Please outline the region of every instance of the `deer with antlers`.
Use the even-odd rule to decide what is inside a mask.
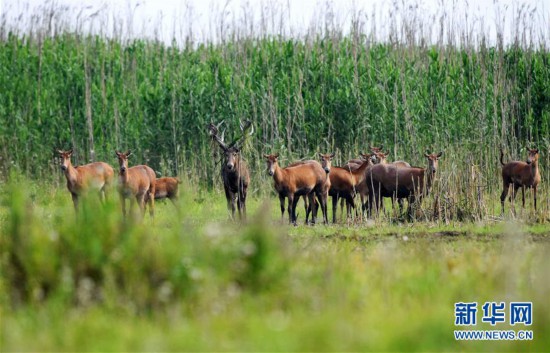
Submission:
[[[72,149],[67,151],[61,150],[57,151],[61,159],[61,169],[66,177],[68,190],[71,194],[75,210],[78,211],[78,206],[79,196],[85,193],[93,190],[99,192],[100,200],[104,201],[108,190],[112,184],[114,177],[114,170],[109,164],[102,162],[96,162],[80,166],[74,167],[71,162],[71,158],[73,151]]]
[[[252,123],[248,121],[240,125],[242,135],[235,141],[229,145],[225,144],[223,136],[219,137],[219,125],[209,124],[207,128],[212,140],[221,148],[223,155],[223,160],[221,168],[221,172],[228,209],[231,213],[231,218],[234,219],[235,211],[237,207],[240,219],[246,219],[246,200],[248,187],[250,183],[250,179],[248,167],[242,156],[240,147],[248,136],[252,135],[254,131]]]
[[[146,201],[149,205],[149,212],[151,217],[154,218],[154,204],[155,196],[156,176],[154,170],[145,165],[140,165],[129,168],[128,165],[128,157],[132,154],[129,150],[123,153],[115,151],[120,166],[119,173],[119,191],[123,215],[126,216],[126,210],[125,199],[130,198],[130,210],[134,207],[131,198],[135,198],[140,208],[142,216],[144,215]]]
[[[539,155],[539,149],[528,149],[528,156],[526,162],[520,161],[512,161],[504,164],[504,154],[501,148],[500,153],[500,161],[502,168],[503,190],[501,196],[502,213],[504,214],[504,203],[509,190],[510,185],[512,185],[512,193],[510,197],[510,203],[514,204],[516,192],[520,187],[522,191],[522,206],[525,207],[525,188],[533,188],[533,199],[535,212],[537,208],[537,187],[541,180],[538,163]]]

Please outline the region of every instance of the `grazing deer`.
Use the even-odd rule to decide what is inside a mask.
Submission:
[[[155,184],[155,192],[154,196],[155,200],[167,198],[173,203],[176,208],[180,208],[177,202],[179,195],[179,185],[181,182],[178,178],[172,177],[165,177],[161,178],[157,178]]]
[[[525,188],[533,188],[533,199],[535,212],[537,208],[537,199],[536,195],[539,182],[540,184],[541,178],[538,165],[539,153],[538,149],[528,149],[528,156],[526,162],[520,161],[513,161],[505,164],[503,160],[504,156],[502,148],[500,152],[500,161],[502,168],[503,190],[501,196],[502,213],[504,214],[504,203],[509,190],[509,186],[512,185],[513,189],[510,197],[510,201],[513,206],[517,189],[521,187],[522,193],[522,206],[525,207]]]
[[[242,158],[240,148],[236,145],[242,138],[246,138],[246,135],[252,135],[254,130],[251,122],[248,121],[240,126],[243,134],[238,140],[227,146],[224,141],[222,136],[220,138],[218,129],[213,123],[208,126],[209,133],[213,141],[217,143],[223,152],[223,161],[221,169],[221,174],[224,186],[228,209],[230,210],[232,219],[234,219],[235,209],[235,202],[237,206],[240,219],[246,219],[246,203],[247,191],[250,181],[249,171],[246,163]]]
[[[274,181],[274,187],[279,195],[281,214],[284,215],[285,203],[285,198],[288,198],[289,223],[296,225],[296,214],[295,210],[297,202],[300,196],[304,195],[308,196],[310,207],[313,211],[312,219],[312,223],[315,223],[316,213],[316,205],[314,199],[316,195],[321,207],[325,223],[328,223],[327,210],[326,204],[330,180],[327,174],[331,171],[329,162],[324,167],[317,161],[309,161],[301,162],[285,168],[281,168],[278,164],[278,160],[279,154],[273,155],[264,155],[267,162],[267,170],[269,175],[273,177]]]
[[[333,214],[333,223],[336,223],[336,214],[338,197],[346,201],[347,209],[347,216],[351,218],[352,211],[355,207],[354,199],[356,194],[361,192],[359,186],[365,179],[365,175],[368,168],[373,165],[371,155],[366,155],[362,154],[363,160],[362,164],[357,169],[352,169],[348,166],[344,167],[333,167],[329,176],[331,183],[329,194],[332,198]]]
[[[66,177],[68,190],[71,194],[75,210],[78,211],[78,199],[80,195],[93,190],[99,192],[100,201],[104,201],[106,197],[106,193],[112,184],[114,177],[114,170],[109,164],[102,162],[97,162],[75,167],[71,164],[71,158],[73,151],[72,149],[68,151],[58,150],[61,160],[61,169]]]
[[[132,154],[129,150],[124,153],[115,151],[120,166],[119,173],[119,191],[123,215],[126,216],[126,210],[125,199],[130,197],[130,211],[133,207],[133,203],[131,199],[134,196],[143,216],[145,212],[145,202],[149,203],[149,212],[151,217],[154,218],[154,207],[156,179],[155,171],[146,165],[140,165],[128,168],[128,157]]]
[[[442,156],[443,152],[436,154],[424,154],[428,162],[427,168],[410,167],[412,168],[399,167],[389,164],[378,164],[371,167],[367,174],[366,182],[369,190],[369,213],[372,213],[373,204],[376,204],[376,208],[379,209],[380,203],[382,197],[409,198],[409,209],[408,211],[409,219],[412,215],[412,205],[417,202],[420,203],[423,197],[428,194],[436,174],[438,167],[438,160]]]

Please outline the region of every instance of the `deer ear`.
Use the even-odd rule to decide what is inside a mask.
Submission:
[[[62,155],[62,154],[66,153],[62,150],[57,150],[58,153]]]
[[[270,156],[266,154],[263,155],[264,158],[269,159]]]
[[[241,150],[237,147],[235,147],[234,150],[234,152],[239,153],[240,151]]]
[[[279,156],[279,153],[278,153],[274,155],[274,156],[276,160]]]
[[[124,154],[127,158],[128,157],[131,155],[132,155],[132,154],[131,150],[127,150]]]
[[[424,153],[424,156],[427,158],[429,158],[429,154],[428,153]]]
[[[68,151],[67,152],[68,155],[72,155],[73,151],[73,149],[71,149]]]
[[[333,158],[335,157],[335,153],[334,152],[330,154],[330,157]]]
[[[437,156],[439,158],[443,155],[443,151],[442,151],[438,153]]]
[[[534,152],[538,154],[539,153],[539,149],[537,148],[533,150]]]

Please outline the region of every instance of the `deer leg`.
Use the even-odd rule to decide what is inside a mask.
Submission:
[[[234,194],[227,188],[225,188],[225,191],[227,203],[227,208],[230,213],[232,221],[233,219],[234,221],[235,205]]]
[[[533,194],[534,208],[536,212],[537,210],[537,198],[536,193],[537,195],[537,186],[533,186]]]
[[[309,201],[310,198],[308,193],[308,195],[303,195],[302,197],[304,202],[305,216],[305,223],[306,225],[310,223],[310,215],[312,215],[311,203]]]
[[[289,223],[292,224],[297,225],[295,221],[294,206],[294,195],[291,193],[289,193],[288,198],[288,207],[289,219]]]
[[[121,194],[120,193],[120,197],[122,212],[124,217],[126,217],[126,210],[125,199],[123,195]]]
[[[149,190],[148,196],[148,200],[149,212],[150,216],[154,221],[154,204],[155,200],[154,196],[154,192],[151,191],[153,190]],[[145,208],[145,203],[144,206]]]
[[[347,213],[348,220],[352,218],[352,209],[356,208],[355,207],[353,197],[352,199],[351,195],[347,195],[346,199]]]
[[[335,225],[337,221],[336,217],[338,202],[338,194],[336,194],[332,196],[332,206],[333,218],[333,222]],[[342,199],[341,202],[341,213],[343,213],[343,203],[344,199]]]
[[[138,193],[135,197],[137,203],[140,209],[140,211],[143,217],[145,213],[145,202],[144,197],[145,199],[145,194],[143,193]]]
[[[285,197],[281,195],[279,195],[280,204],[281,214],[282,219],[284,219],[285,203]]]
[[[328,191],[326,192],[322,190],[318,192],[318,198],[320,198],[321,210],[322,208],[324,224],[328,224],[328,209],[327,205],[328,199]]]
[[[75,193],[71,193],[73,204],[75,211],[76,212],[78,212],[78,195]]]
[[[316,206],[315,203],[314,193],[310,193],[306,196],[308,197],[304,196],[304,200],[305,202],[307,198],[308,204],[308,208],[307,206],[308,214],[312,216],[311,217],[309,224],[313,224],[315,223],[313,219],[313,214],[315,206]],[[308,224],[307,219],[308,221],[308,217],[306,214],[306,224]]]
[[[525,186],[521,186],[522,194],[522,207],[525,208]]]
[[[501,201],[502,215],[504,215],[505,209],[505,200],[507,196],[509,189],[509,183],[505,182],[503,184],[503,190],[500,197]]]

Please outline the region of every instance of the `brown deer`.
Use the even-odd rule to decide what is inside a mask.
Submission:
[[[378,164],[371,167],[367,174],[366,182],[369,190],[369,213],[372,214],[373,205],[376,204],[376,209],[379,210],[380,202],[382,197],[405,198],[409,198],[409,206],[408,215],[410,219],[412,215],[412,205],[416,203],[420,203],[423,197],[428,194],[436,174],[438,167],[438,160],[442,156],[443,152],[436,154],[424,154],[428,162],[427,168],[410,167],[412,168],[399,167],[389,164]]]
[[[244,134],[239,139],[228,146],[224,143],[223,138],[219,136],[218,128],[213,124],[209,124],[208,129],[212,140],[217,143],[223,152],[223,162],[221,168],[221,173],[227,202],[227,206],[231,213],[231,218],[234,219],[235,209],[236,202],[240,219],[246,219],[246,202],[247,192],[250,181],[248,166],[242,157],[240,149],[236,144],[246,135],[252,135],[254,130],[251,122],[247,121],[245,124],[241,124],[241,130]]]
[[[179,195],[179,185],[181,182],[178,178],[172,177],[165,177],[161,178],[157,178],[155,184],[155,192],[154,197],[156,201],[162,199],[167,198],[173,203],[176,208],[179,208],[179,205],[177,203]]]
[[[541,178],[538,165],[539,153],[538,149],[528,149],[528,156],[526,162],[520,161],[513,161],[505,164],[503,160],[504,156],[502,148],[500,152],[500,161],[502,168],[503,190],[501,196],[502,213],[504,214],[504,203],[509,190],[509,186],[512,185],[512,193],[510,197],[510,201],[513,206],[517,189],[521,187],[522,193],[522,206],[525,207],[525,188],[533,188],[533,199],[535,212],[537,208],[537,199],[536,195],[539,182],[540,184]]]
[[[331,185],[329,192],[329,196],[332,196],[333,216],[333,223],[336,223],[337,203],[339,197],[346,201],[347,209],[347,216],[351,218],[352,211],[355,207],[354,199],[356,194],[360,192],[360,189],[359,185],[365,180],[365,175],[368,168],[373,165],[371,155],[366,155],[362,154],[363,160],[362,164],[357,169],[352,169],[348,166],[344,167],[333,167],[329,176],[330,177]]]
[[[154,218],[154,207],[156,179],[155,171],[146,165],[139,165],[128,168],[128,157],[132,154],[129,150],[124,153],[115,151],[120,166],[119,173],[119,191],[123,215],[126,216],[126,210],[125,199],[130,197],[130,210],[134,207],[131,198],[134,197],[140,208],[142,215],[145,213],[145,202],[149,203],[149,212],[151,217]]]
[[[379,152],[374,152],[375,158],[378,161],[377,164],[389,164],[394,166],[398,168],[410,168],[411,166],[408,162],[402,161],[387,162],[387,157],[389,154],[389,152],[385,152],[377,151]],[[404,203],[403,198],[397,198],[397,201],[401,212],[403,211]],[[395,198],[392,198],[392,207],[394,207]]]
[[[315,223],[316,213],[316,208],[314,198],[316,196],[322,209],[324,222],[328,224],[327,209],[326,204],[328,192],[330,185],[327,169],[330,171],[330,166],[324,169],[319,162],[313,161],[301,162],[291,167],[281,168],[278,164],[278,159],[279,155],[264,155],[267,162],[267,170],[269,175],[273,177],[274,181],[274,187],[279,196],[281,212],[284,216],[285,198],[288,198],[289,223],[296,225],[296,214],[295,210],[297,201],[301,195],[308,195],[310,207],[313,210],[312,223]]]
[[[78,211],[78,200],[80,195],[90,191],[98,191],[100,199],[103,202],[106,198],[106,194],[112,184],[114,177],[114,170],[109,164],[102,162],[97,162],[75,167],[71,163],[71,158],[73,151],[72,149],[68,151],[58,150],[61,160],[61,169],[66,177],[68,190],[71,194],[75,210]]]

